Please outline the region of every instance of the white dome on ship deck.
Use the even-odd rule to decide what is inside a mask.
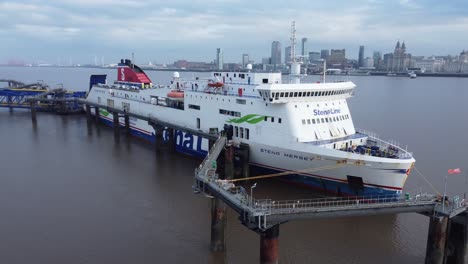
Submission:
[[[180,76],[179,72],[173,72],[173,78],[180,78]]]
[[[247,64],[246,69],[248,70],[252,70],[252,64]]]

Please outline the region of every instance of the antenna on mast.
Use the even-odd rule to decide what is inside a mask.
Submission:
[[[290,79],[290,83],[294,83],[298,84],[300,83],[301,73],[301,61],[297,59],[295,51],[296,47],[296,36],[295,21],[292,21],[291,30],[291,38],[290,36],[291,44],[291,58]]]
[[[296,32],[295,25],[295,21],[292,21],[291,30],[291,38],[290,36],[291,44],[291,51],[290,55],[291,59],[291,63],[297,62],[296,61],[295,49],[296,47],[296,35],[295,37]]]

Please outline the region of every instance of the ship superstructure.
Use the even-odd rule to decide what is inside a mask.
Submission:
[[[248,144],[250,151],[250,163],[254,169],[263,173],[291,171],[296,173],[283,177],[292,181],[338,194],[357,195],[388,194],[400,194],[404,184],[415,161],[411,154],[399,147],[356,130],[346,100],[353,96],[355,85],[351,82],[309,83],[300,83],[300,62],[293,60],[291,65],[292,73],[289,83],[283,83],[281,74],[245,71],[233,72],[212,72],[208,78],[196,78],[192,80],[183,80],[175,72],[171,84],[163,85],[154,85],[146,74],[129,60],[122,60],[118,68],[119,79],[112,84],[100,83],[92,86],[87,99],[93,102],[147,116],[152,116],[162,121],[206,132],[218,132],[224,129],[225,125],[232,126],[234,144]],[[176,131],[176,150],[196,156],[205,157],[208,149],[208,141],[197,136]],[[132,134],[154,141],[154,129],[145,122],[137,119],[130,119]],[[100,115],[105,122],[112,124],[112,118],[105,110],[101,110]],[[293,24],[292,40],[296,38]]]

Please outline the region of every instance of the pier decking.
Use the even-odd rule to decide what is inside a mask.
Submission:
[[[407,194],[403,197],[388,196],[336,197],[313,199],[287,200],[256,199],[243,188],[235,185],[228,179],[220,179],[215,166],[213,166],[222,150],[232,144],[225,135],[221,135],[212,146],[206,158],[195,171],[194,186],[195,193],[203,193],[208,197],[214,197],[213,204],[217,206],[217,199],[221,200],[239,214],[240,221],[248,228],[260,234],[261,237],[261,263],[277,263],[277,259],[272,262],[262,261],[264,259],[271,260],[270,256],[278,256],[278,248],[279,226],[283,223],[295,220],[302,220],[318,218],[330,218],[356,216],[367,216],[381,214],[412,213],[419,213],[430,217],[430,222],[426,263],[465,263],[463,262],[447,262],[448,259],[462,260],[466,253],[468,231],[467,230],[467,205],[463,202],[456,200],[444,201],[437,195],[423,193],[413,194]],[[460,235],[453,230],[461,230],[463,239],[454,239]],[[452,248],[458,249],[450,252],[445,248],[451,243]]]

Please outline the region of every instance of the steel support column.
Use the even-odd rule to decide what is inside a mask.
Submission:
[[[223,252],[225,249],[225,240],[226,218],[226,206],[223,201],[218,198],[213,198],[211,201],[211,244],[210,248],[212,252]]]
[[[279,225],[276,225],[260,233],[260,264],[278,264],[279,256]]]
[[[234,147],[231,143],[231,145],[227,145],[225,148],[225,157],[224,161],[225,161],[224,167],[225,169],[225,179],[233,179],[234,177]]]
[[[121,136],[120,135],[120,129],[119,118],[119,114],[116,112],[111,113],[113,114],[113,121],[114,135],[117,137]]]
[[[89,105],[87,105],[85,106],[87,119],[90,120],[92,116],[91,113],[91,106]]]
[[[160,125],[154,125],[152,124],[153,127],[155,132],[155,141],[156,151],[159,152],[162,150],[163,144],[163,131],[164,127]]]
[[[425,264],[444,264],[445,251],[447,235],[448,221],[448,217],[442,216],[431,216],[430,219],[428,237],[427,242],[426,255]]]
[[[166,144],[168,145],[168,149],[170,152],[174,152],[175,150],[176,145],[175,134],[175,129],[171,128],[167,128],[166,132],[167,134],[167,140]]]
[[[95,107],[95,115],[96,121],[100,121],[100,111],[99,107]]]
[[[249,158],[250,160],[249,153],[249,146],[245,144],[241,144],[241,155],[242,169],[242,173],[241,177],[244,178],[248,178],[250,175],[250,169]]]
[[[446,264],[464,264],[466,259],[468,261],[467,249],[468,245],[467,243],[468,231],[468,217],[467,212],[465,212],[449,220],[449,224],[447,240],[445,251],[446,256],[445,261]]]
[[[130,135],[130,123],[129,119],[130,120],[128,115],[126,113],[124,116],[125,129],[125,133],[128,135]]]
[[[36,108],[36,102],[31,102],[30,105],[31,114],[32,122],[36,123],[37,121],[37,116],[36,118],[37,113]]]

